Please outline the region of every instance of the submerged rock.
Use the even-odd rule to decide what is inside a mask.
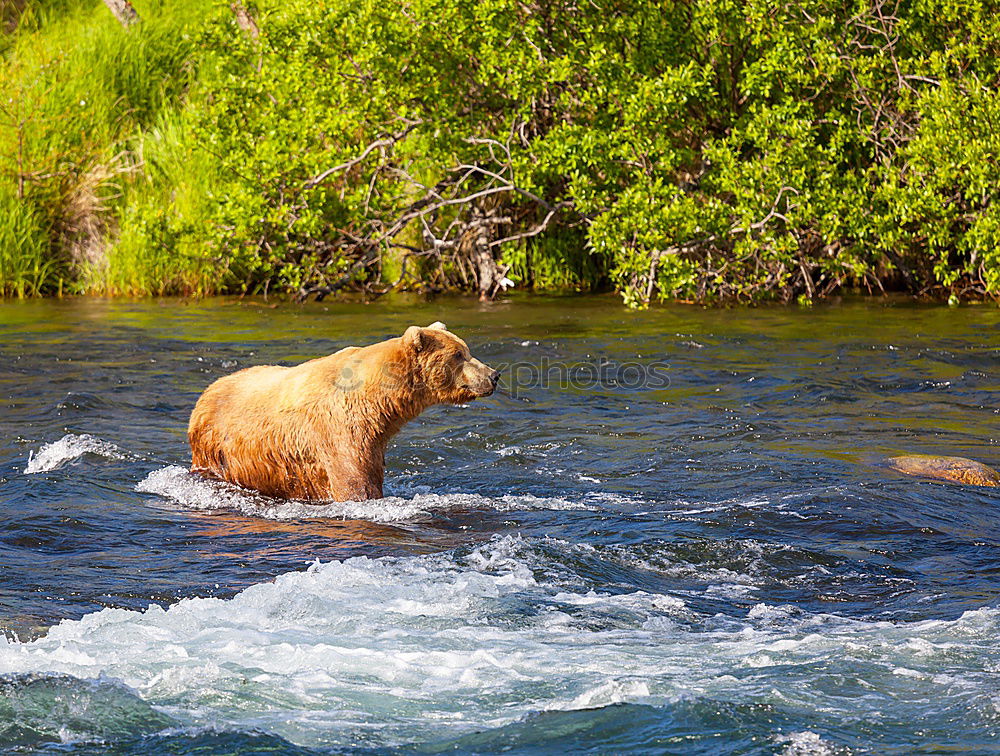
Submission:
[[[994,487],[1000,486],[1000,474],[994,469],[977,461],[962,457],[927,455],[905,455],[888,458],[887,463],[893,469],[904,474],[949,481],[958,483]]]

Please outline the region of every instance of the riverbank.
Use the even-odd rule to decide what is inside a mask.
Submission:
[[[617,291],[632,308],[674,298],[701,302],[812,301],[845,292],[905,291],[945,302],[1000,296],[1000,150],[992,124],[1000,117],[1000,22],[988,3],[921,0],[892,12],[877,4],[859,14],[818,3],[744,9],[716,0],[680,5],[671,14],[644,3],[621,3],[613,14],[593,4],[514,2],[460,4],[423,0],[391,5],[300,1],[221,4],[135,0],[139,21],[123,27],[99,0],[9,6],[0,48],[0,296],[72,293],[111,295],[278,293],[303,299],[361,290],[372,298],[393,290],[466,291],[490,299],[507,289]]]
[[[422,308],[446,312],[453,308],[479,307],[485,311],[505,312],[508,308],[537,303],[558,303],[570,312],[594,306],[621,306],[621,294],[611,291],[584,293],[569,290],[528,291],[512,289],[491,300],[483,301],[472,293],[456,291],[434,293],[399,289],[374,298],[362,291],[346,290],[320,301],[298,299],[287,294],[181,295],[148,296],[132,295],[67,294],[49,296],[0,299],[0,318],[22,318],[15,313],[32,313],[31,303],[49,302],[56,306],[98,312],[118,306],[153,306],[166,310],[175,308],[199,310],[206,307],[219,307],[231,310],[286,312],[310,311],[313,306],[327,313],[352,312],[389,306],[403,309]],[[956,309],[988,311],[998,309],[994,299],[943,302],[928,296],[919,297],[899,292],[888,292],[880,295],[854,294],[834,294],[820,300],[789,302],[765,300],[752,303],[704,302],[677,300],[658,302],[645,309],[676,311],[712,310],[723,314],[736,312],[759,313],[797,311],[819,313],[844,307],[861,307],[873,313],[888,311],[909,311],[929,314]]]

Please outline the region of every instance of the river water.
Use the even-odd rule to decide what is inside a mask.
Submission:
[[[0,304],[0,749],[76,754],[581,753],[781,754],[998,752],[1000,736],[1000,493],[903,477],[879,464],[886,455],[912,451],[968,456],[996,466],[1000,457],[1000,308],[987,306],[946,309],[874,301],[796,308],[710,310],[681,306],[629,313],[613,298],[519,298],[486,306],[458,300],[268,306],[259,302],[116,302],[76,300]],[[189,475],[185,423],[198,394],[217,377],[253,364],[293,363],[355,344],[371,343],[441,319],[530,402],[497,396],[462,407],[434,407],[404,429],[387,454],[387,500],[319,506],[273,501]]]

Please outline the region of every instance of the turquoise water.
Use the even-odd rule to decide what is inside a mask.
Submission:
[[[997,752],[1000,727],[1000,493],[900,476],[880,466],[884,456],[905,452],[952,454],[1000,463],[1000,310],[994,307],[940,308],[861,302],[800,309],[714,310],[675,306],[632,314],[610,298],[536,298],[483,305],[457,300],[267,307],[263,303],[50,301],[0,305],[0,749],[29,753],[630,753],[777,754]],[[387,500],[321,505],[274,501],[187,473],[186,419],[200,391],[217,377],[252,364],[292,362],[401,334],[407,325],[445,321],[528,402],[497,396],[464,407],[435,407],[405,428],[387,454]]]

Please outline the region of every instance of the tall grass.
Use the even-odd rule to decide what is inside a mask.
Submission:
[[[61,287],[61,280],[72,280],[71,291],[151,293],[174,281],[187,288],[183,257],[150,264],[149,254],[172,257],[167,250],[137,250],[119,220],[129,195],[150,194],[146,146],[159,140],[164,126],[181,108],[194,74],[197,22],[214,11],[212,3],[190,0],[134,2],[143,22],[125,30],[99,0],[60,0],[56,4],[28,3],[16,32],[6,38],[8,48],[0,67],[0,261],[0,292],[34,294]],[[183,140],[175,135],[160,148],[158,171],[171,170],[170,149],[183,147]],[[119,238],[126,249],[115,251]]]
[[[60,287],[59,265],[46,254],[46,234],[29,206],[18,200],[16,195],[0,186],[0,296],[16,296],[20,298],[42,294],[55,283],[57,293]]]
[[[155,126],[136,135],[129,147],[130,153],[143,169],[131,175],[124,186],[127,202],[122,211],[116,242],[108,248],[104,264],[85,271],[81,281],[86,290],[109,295],[181,294],[206,294],[219,290],[224,262],[192,240],[200,236],[189,232],[200,224],[205,203],[211,201],[214,170],[206,152],[196,149],[189,137],[189,113],[185,110],[166,110]]]

